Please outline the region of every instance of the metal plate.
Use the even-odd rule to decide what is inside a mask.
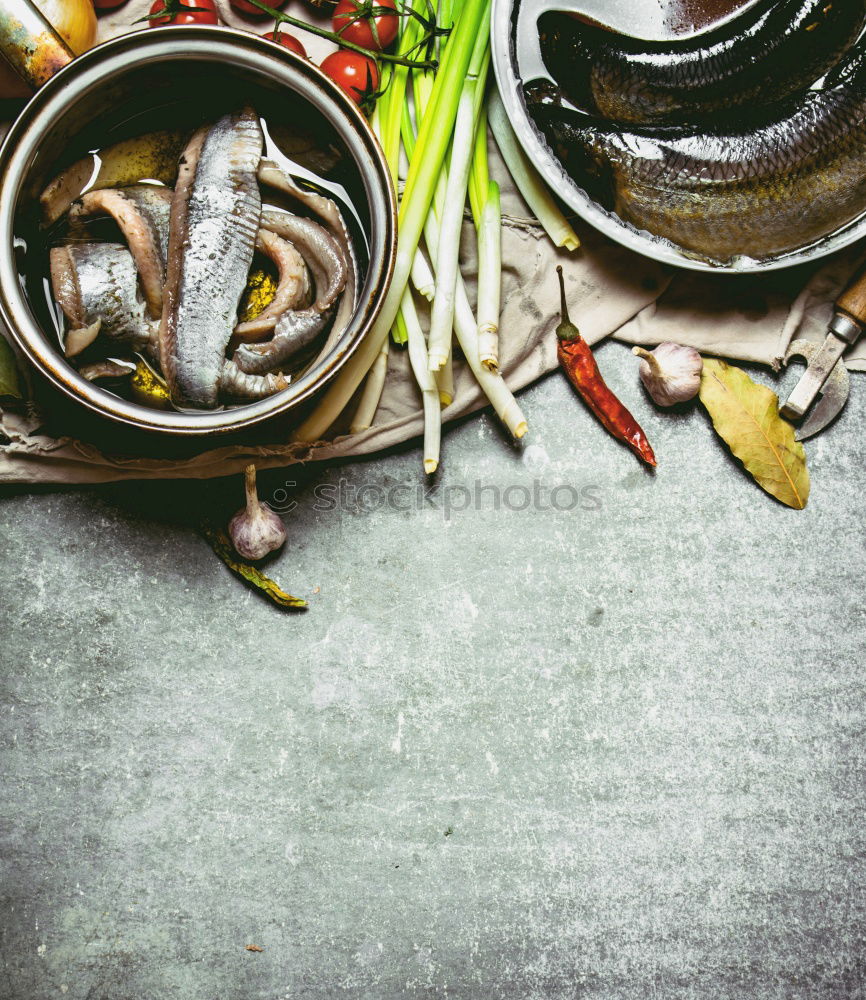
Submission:
[[[536,23],[542,11],[553,9],[566,9],[584,14],[620,32],[648,39],[673,38],[665,16],[665,6],[653,0],[579,0],[573,3],[551,0],[493,0],[492,19],[492,60],[501,97],[512,126],[525,152],[554,192],[583,219],[619,243],[655,260],[687,269],[722,274],[740,274],[782,269],[824,257],[866,236],[866,214],[818,241],[800,249],[770,258],[759,259],[740,257],[727,264],[714,264],[697,258],[670,241],[656,237],[625,222],[590,198],[567,173],[529,117],[522,92],[523,80],[549,76],[541,59]],[[730,16],[737,16],[760,0],[752,0]]]

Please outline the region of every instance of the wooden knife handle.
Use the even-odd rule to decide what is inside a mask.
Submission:
[[[838,299],[836,305],[838,310],[846,314],[859,323],[866,325],[866,264],[864,264],[851,281],[846,289]]]

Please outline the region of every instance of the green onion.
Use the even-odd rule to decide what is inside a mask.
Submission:
[[[499,185],[490,180],[478,227],[478,292],[477,323],[480,363],[492,371],[499,371],[499,324],[501,285],[501,237],[502,229]]]
[[[350,427],[350,433],[355,434],[369,429],[372,425],[379,404],[386,380],[388,365],[389,341],[386,337],[370,371],[367,376],[361,397]]]
[[[562,246],[572,251],[580,247],[580,241],[570,224],[564,216],[541,178],[527,157],[514,134],[498,92],[494,90],[488,102],[488,118],[499,149],[513,179],[525,201],[556,246]]]
[[[412,284],[422,296],[432,302],[435,294],[435,279],[431,267],[420,248],[416,252],[413,262],[411,277]]]
[[[411,160],[398,220],[398,243],[393,276],[380,313],[370,332],[328,390],[317,407],[294,433],[297,440],[312,441],[320,439],[345,407],[381,351],[382,344],[397,316],[410,276],[415,255],[455,123],[462,88],[479,34],[490,35],[486,18],[489,0],[465,0],[450,37],[433,84],[430,105],[421,123],[415,153]]]
[[[440,395],[434,378],[429,368],[426,342],[417,313],[411,291],[407,288],[401,306],[400,322],[405,323],[410,363],[422,394],[423,411],[424,415],[423,462],[425,472],[431,474],[436,471],[439,463],[441,436],[441,416]]]
[[[449,406],[454,401],[453,352],[451,344],[449,344],[448,354],[445,362],[440,369],[435,372],[434,375],[440,403],[442,408]]]
[[[527,432],[527,424],[518,404],[498,371],[492,371],[481,364],[476,321],[468,298],[462,276],[458,273],[455,291],[454,330],[464,355],[482,389],[507,428],[514,437],[520,438]],[[437,215],[444,207],[447,170],[443,167],[435,192],[432,206],[425,224],[424,233],[431,259],[435,260],[437,256],[439,229]],[[416,141],[409,113],[403,115],[402,130],[403,144],[410,161],[415,153]],[[429,75],[415,69],[413,73],[413,92],[417,108],[423,115],[423,88],[419,105],[418,80],[422,81]],[[442,387],[447,393],[447,384]]]
[[[475,141],[476,110],[480,105],[477,91],[484,88],[489,57],[489,31],[482,31],[477,35],[459,100],[446,187],[444,209],[440,216],[439,251],[435,262],[436,284],[428,343],[430,370],[437,371],[446,363],[450,349],[451,334],[454,320],[455,292],[458,270],[460,236],[472,157]],[[427,117],[428,111],[421,126],[421,132]]]

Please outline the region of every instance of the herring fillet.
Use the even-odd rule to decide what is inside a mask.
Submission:
[[[98,334],[116,346],[154,356],[157,350],[158,323],[148,318],[145,302],[139,292],[137,271],[131,253],[124,245],[101,244],[74,244],[52,248],[50,252],[51,278],[54,294],[70,324],[64,344],[66,356],[74,356],[91,345]],[[224,360],[219,371],[218,390],[223,397],[235,400],[255,400],[264,398],[284,389],[291,383],[289,377],[277,374],[256,375],[242,372],[233,361]],[[80,369],[86,378],[94,377],[96,369],[105,377],[105,361]]]
[[[114,218],[126,239],[140,276],[142,288],[150,314],[158,320],[162,312],[169,225],[169,215],[173,194],[168,188],[145,185],[134,185],[123,189],[102,189],[89,192],[73,205],[70,215],[74,220],[104,213]]]
[[[70,324],[66,344],[67,354],[78,353],[69,347],[80,331],[98,324],[98,332],[113,342],[127,346],[134,350],[145,350],[154,340],[156,323],[149,321],[145,303],[138,291],[136,266],[128,249],[120,245],[96,243],[55,247],[50,250],[50,271],[54,296]]]
[[[281,211],[267,210],[262,213],[262,227],[289,242],[301,251],[314,277],[316,289],[316,301],[305,310],[286,309],[276,320],[274,338],[260,344],[241,344],[233,357],[240,369],[251,373],[262,373],[277,367],[311,345],[330,320],[335,303],[346,286],[350,266],[337,240],[316,222]]]
[[[262,206],[256,174],[263,147],[263,133],[256,113],[247,107],[195,132],[181,158],[171,216],[167,274],[159,336],[161,366],[175,404],[211,409],[218,405],[218,388],[225,361],[225,350],[235,325],[238,306],[251,267]]]

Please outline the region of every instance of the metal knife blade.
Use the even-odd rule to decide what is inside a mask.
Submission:
[[[795,422],[801,419],[814,402],[829,377],[847,349],[855,342],[862,330],[862,326],[845,314],[836,313],[831,322],[828,333],[822,345],[810,360],[805,371],[780,410],[780,414],[785,418]]]
[[[802,441],[819,433],[832,423],[839,415],[846,405],[850,390],[850,378],[846,365],[837,363],[822,388],[819,399],[812,407],[807,418],[796,428],[795,440]],[[785,369],[796,358],[801,358],[808,366],[818,353],[821,345],[805,339],[796,339],[790,343],[783,362]]]

